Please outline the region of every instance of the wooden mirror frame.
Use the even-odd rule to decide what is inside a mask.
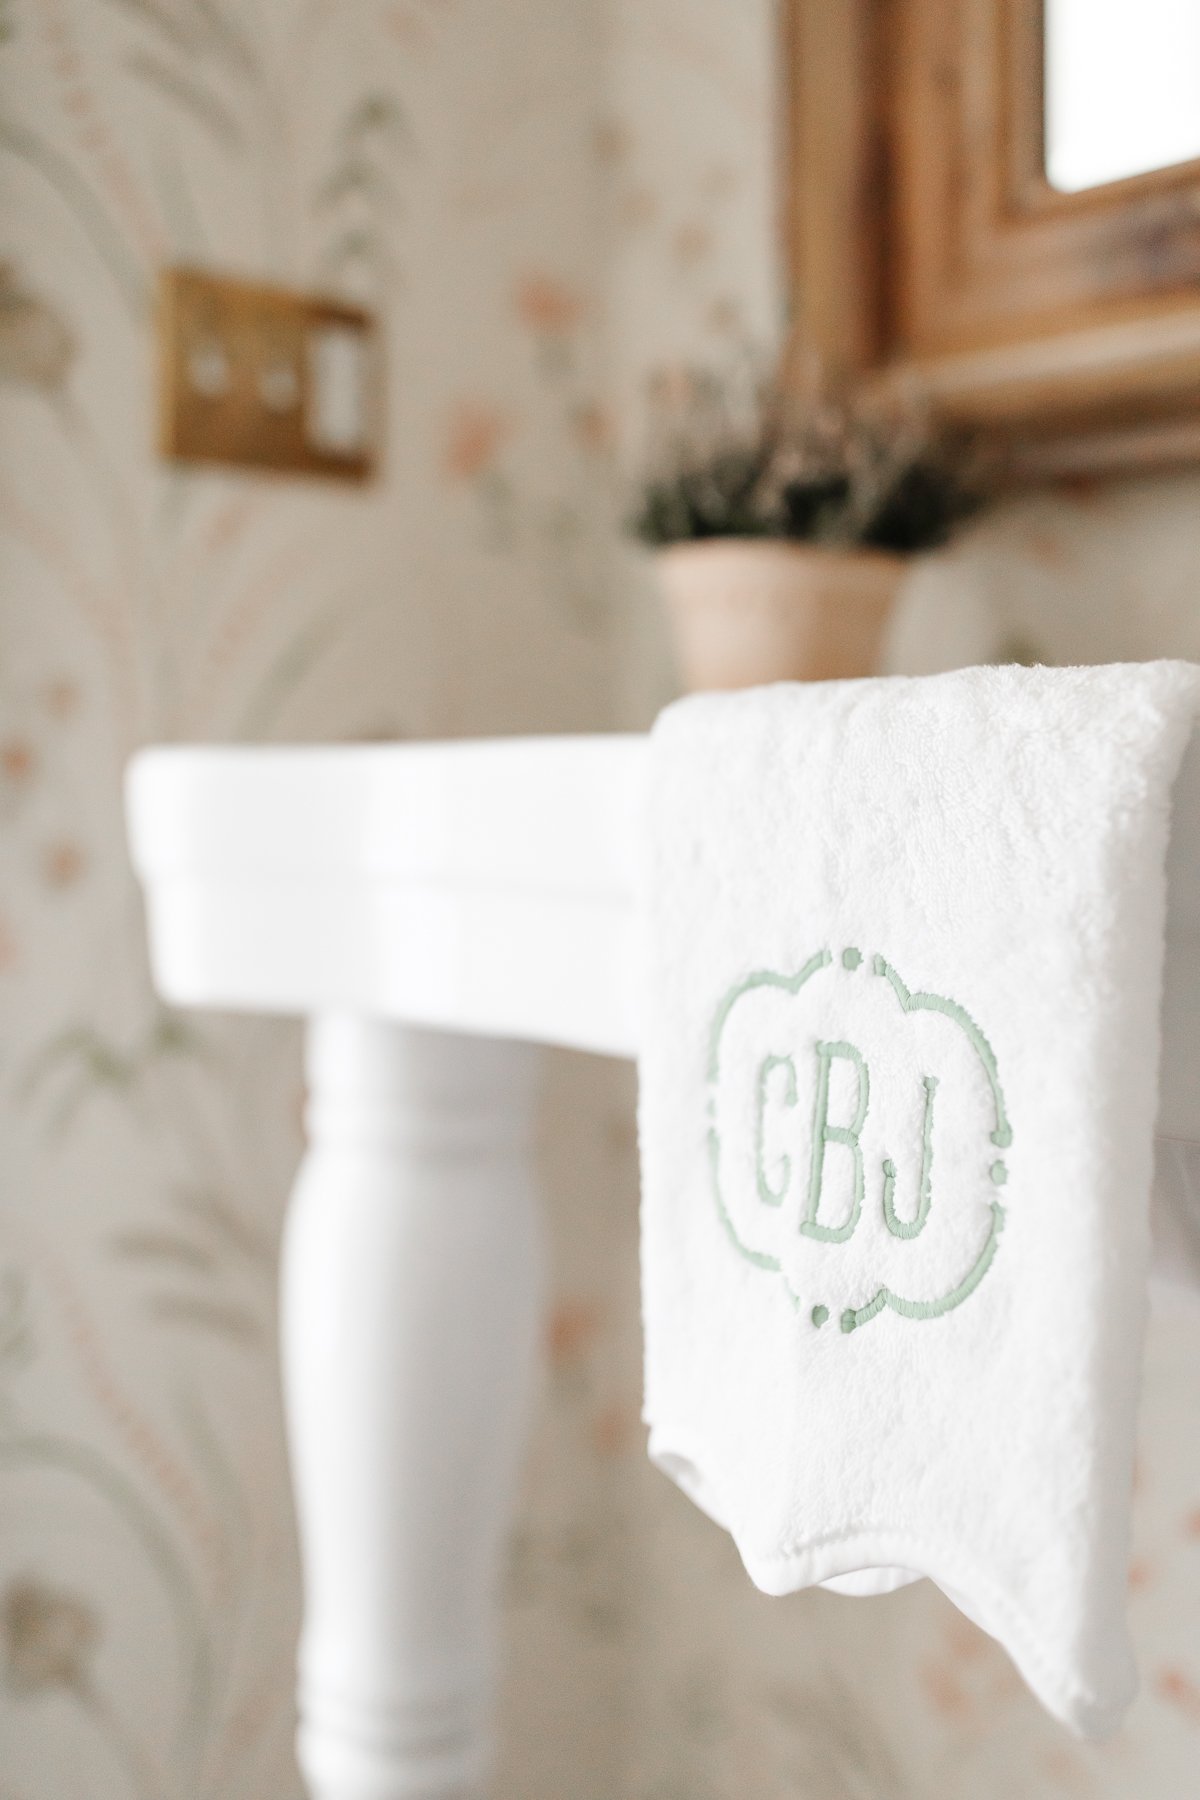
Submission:
[[[1045,175],[1042,90],[1043,0],[782,0],[785,109],[784,233],[794,347],[875,388],[917,381],[946,420],[981,433],[1004,473],[1015,481],[1119,472],[1200,460],[1200,160],[1073,194],[1052,189]]]

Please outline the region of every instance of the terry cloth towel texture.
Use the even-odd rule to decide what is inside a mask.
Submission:
[[[667,709],[653,729],[646,905],[650,929],[641,1058],[642,1248],[649,1455],[732,1535],[754,1583],[777,1596],[825,1580],[868,1593],[925,1574],[1004,1647],[1047,1709],[1084,1735],[1114,1728],[1137,1688],[1125,1612],[1135,1426],[1146,1299],[1170,793],[1200,702],[1200,668],[1164,662],[1076,669],[980,668],[931,677],[797,685],[689,698]]]

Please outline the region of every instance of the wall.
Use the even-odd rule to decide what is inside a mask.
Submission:
[[[611,480],[598,374],[602,324],[594,290],[601,247],[590,9],[516,0],[497,18],[484,3],[287,0],[15,0],[0,9],[0,1173],[0,1792],[6,1800],[184,1800],[295,1795],[289,1707],[297,1592],[277,1413],[273,1305],[275,1237],[297,1147],[300,1094],[295,1032],[286,1026],[163,1014],[149,991],[139,909],[123,850],[119,777],[128,752],[145,739],[412,736],[601,725],[609,714],[614,652],[606,609]],[[384,480],[369,493],[162,469],[151,454],[153,271],[171,256],[340,289],[376,302],[387,316],[392,422]],[[586,1130],[603,1111],[605,1073],[576,1075],[570,1106]]]
[[[642,724],[671,689],[669,663],[644,570],[613,539],[648,371],[663,360],[714,360],[775,332],[770,0],[514,0],[500,12],[479,0],[259,0],[8,0],[0,16],[0,957],[0,1797],[4,1800],[184,1800],[295,1795],[289,1693],[296,1599],[273,1367],[273,1245],[297,1141],[299,1082],[291,1027],[163,1015],[152,1002],[121,836],[118,776],[127,751],[145,738],[385,736]],[[641,1425],[631,1073],[568,1055],[551,1058],[544,1152],[553,1273],[545,1391],[510,1568],[502,1800],[878,1800],[1191,1794],[1199,1719],[1200,1331],[1192,1314],[1163,1312],[1151,1333],[1132,1604],[1147,1692],[1113,1746],[1084,1751],[1041,1715],[999,1653],[927,1586],[868,1604],[816,1594],[769,1602],[751,1590],[726,1539],[645,1464]],[[150,274],[165,254],[344,287],[386,311],[393,387],[387,476],[368,497],[159,469],[150,454]],[[1008,507],[914,574],[891,646],[893,666],[920,669],[997,653],[1076,657],[1200,652],[1198,486],[1191,477]]]

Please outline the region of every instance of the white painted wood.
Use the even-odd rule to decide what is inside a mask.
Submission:
[[[536,1052],[527,1046],[416,1030],[346,1015],[326,1015],[309,1026],[309,1149],[297,1182],[286,1234],[283,1275],[283,1346],[288,1421],[303,1554],[305,1617],[300,1659],[300,1758],[314,1800],[464,1800],[484,1793],[490,1741],[495,1593],[512,1506],[537,1333],[540,1253],[529,1153]]]
[[[318,749],[155,749],[133,760],[127,785],[131,844],[145,888],[153,966],[160,990],[176,1003],[289,1013],[344,1008],[450,1028],[631,1055],[636,1047],[639,961],[636,892],[646,747],[642,737],[616,736]]]

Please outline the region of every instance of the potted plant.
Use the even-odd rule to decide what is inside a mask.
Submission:
[[[686,686],[692,690],[749,686],[785,679],[826,679],[871,674],[876,668],[888,617],[908,556],[944,543],[954,525],[980,504],[978,482],[965,446],[936,429],[926,408],[912,399],[874,406],[831,391],[827,383],[812,379],[799,391],[780,385],[687,372],[657,379],[651,398],[655,446],[631,529],[654,553]]]

